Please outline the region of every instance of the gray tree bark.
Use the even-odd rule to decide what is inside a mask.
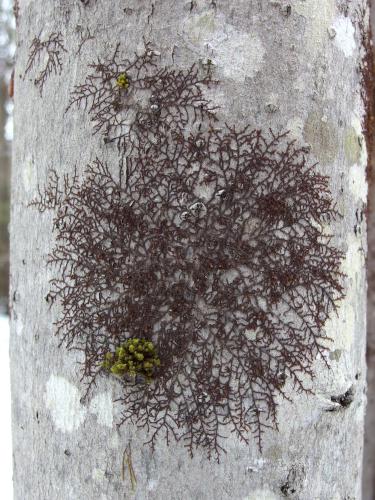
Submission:
[[[362,63],[365,49],[362,36],[368,23],[367,6],[360,0],[235,1],[133,0],[127,2],[102,0],[45,2],[41,0],[19,0],[16,71],[15,75],[14,148],[12,180],[11,238],[11,361],[15,499],[30,499],[207,499],[272,500],[285,498],[341,500],[360,499],[365,399],[366,223],[363,214],[367,200],[365,116]],[[254,442],[243,444],[233,435],[226,440],[226,451],[219,464],[198,450],[191,459],[182,444],[158,442],[154,454],[144,444],[146,433],[128,424],[116,429],[118,407],[112,403],[120,389],[111,378],[100,377],[89,402],[83,403],[77,352],[58,348],[59,340],[53,333],[60,306],[46,303],[52,271],[44,263],[53,246],[52,213],[39,214],[28,206],[52,168],[63,174],[72,173],[76,164],[80,176],[86,164],[99,157],[115,168],[119,162],[116,148],[104,148],[102,140],[92,134],[92,127],[83,111],[74,110],[64,114],[73,87],[85,80],[88,64],[112,54],[118,42],[127,55],[139,49],[149,41],[162,58],[163,64],[181,68],[210,59],[220,83],[213,93],[213,102],[220,107],[220,120],[235,124],[248,124],[253,128],[291,131],[289,136],[308,148],[324,174],[329,176],[333,198],[342,217],[329,225],[336,246],[344,252],[345,296],[337,312],[325,325],[325,333],[332,338],[327,356],[329,370],[320,355],[314,362],[313,395],[299,394],[287,384],[287,394],[293,402],[278,398],[279,429],[264,433],[262,453]],[[60,31],[64,49],[60,50],[62,70],[48,76],[41,91],[35,81],[48,60],[45,52],[25,76],[31,44],[36,35],[42,42]]]

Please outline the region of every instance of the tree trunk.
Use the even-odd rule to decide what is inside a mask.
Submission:
[[[61,0],[57,2],[17,1],[18,40],[15,73],[14,143],[11,226],[11,367],[13,410],[14,483],[15,499],[268,499],[360,499],[365,397],[365,280],[368,125],[367,6],[360,0],[236,1],[150,1]],[[126,339],[144,338],[153,354],[135,354]],[[122,343],[127,357],[113,350]]]

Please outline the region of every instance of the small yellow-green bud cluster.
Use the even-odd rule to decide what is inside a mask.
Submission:
[[[118,77],[116,81],[117,85],[121,88],[127,89],[129,86],[129,79],[126,73],[121,73]]]
[[[160,367],[160,360],[157,354],[153,342],[146,339],[133,338],[128,340],[116,349],[115,353],[108,352],[105,356],[105,360],[102,364],[103,367],[115,375],[123,377],[122,376],[128,375],[132,377],[139,375],[145,376],[146,380],[151,380],[155,367]]]

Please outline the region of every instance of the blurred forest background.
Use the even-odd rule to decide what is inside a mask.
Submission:
[[[13,135],[12,116],[13,104],[9,92],[15,49],[15,23],[12,8],[12,0],[0,0],[0,381],[0,397],[2,401],[2,411],[0,415],[0,440],[1,444],[0,459],[0,481],[2,485],[2,492],[1,497],[5,500],[13,499],[12,476],[11,410],[9,359],[9,332],[7,316],[8,310],[9,264],[8,224],[9,220],[10,179],[11,159],[11,147]]]
[[[0,136],[0,313],[7,313],[8,297],[9,275],[9,256],[8,233],[9,211],[10,179],[11,155],[11,143],[13,134],[12,125],[12,111],[13,105],[8,91],[10,83],[15,49],[14,36],[15,26],[11,0],[0,0],[0,86],[1,90],[0,95]]]

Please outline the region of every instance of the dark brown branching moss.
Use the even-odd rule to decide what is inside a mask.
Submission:
[[[133,59],[119,58],[119,44],[117,46],[113,56],[109,61],[97,61],[89,66],[90,72],[84,83],[76,86],[72,92],[67,111],[74,106],[82,107],[88,112],[95,134],[100,133],[104,138],[105,143],[115,142],[121,152],[141,140],[150,140],[150,134],[159,137],[174,132],[181,134],[189,122],[200,123],[206,120],[212,121],[216,119],[213,108],[208,100],[204,97],[203,88],[214,84],[210,73],[200,76],[196,64],[186,71],[158,67],[159,56],[147,46],[144,54],[136,55]],[[126,89],[118,84],[118,78],[122,75],[126,75],[129,81]]]
[[[30,46],[29,55],[25,72],[25,76],[30,73],[35,66],[39,66],[42,62],[42,67],[34,80],[35,86],[39,89],[40,95],[42,95],[44,86],[48,78],[52,74],[61,74],[63,65],[62,62],[62,53],[66,51],[63,44],[63,40],[61,32],[56,33],[51,33],[46,40],[42,41],[39,35],[34,38]],[[46,62],[43,61],[47,55]]]
[[[61,179],[54,171],[47,186],[32,203],[40,210],[55,208],[53,227],[57,239],[48,261],[57,270],[51,285],[51,297],[61,304],[61,313],[55,327],[63,345],[84,352],[83,377],[91,385],[102,372],[107,355],[133,337],[152,342],[161,361],[149,385],[123,379],[122,422],[130,421],[148,431],[152,448],[158,439],[183,441],[191,455],[198,446],[206,449],[208,457],[219,458],[225,437],[233,432],[246,443],[252,432],[260,448],[266,428],[277,428],[277,396],[288,398],[283,387],[289,379],[297,391],[310,391],[308,381],[314,377],[313,364],[317,356],[325,352],[324,324],[343,296],[341,265],[342,255],[321,228],[337,216],[330,194],[327,177],[322,176],[287,135],[219,124],[211,104],[204,98],[204,87],[212,81],[210,75],[200,75],[196,65],[184,71],[158,67],[154,54],[149,51],[132,61],[117,62],[119,48],[110,62],[93,64],[85,83],[73,91],[71,104],[85,104],[96,130],[126,149],[126,158],[116,175],[99,158],[86,167],[83,178]],[[116,81],[121,73],[129,77],[129,93],[122,95]],[[113,103],[114,96],[121,100],[121,118]],[[155,114],[149,107],[156,102],[160,106]]]
[[[75,55],[79,55],[81,52],[83,47],[88,41],[96,39],[95,38],[89,28],[85,28],[85,31],[80,25],[78,31],[79,35],[79,39],[80,37],[78,48]]]

